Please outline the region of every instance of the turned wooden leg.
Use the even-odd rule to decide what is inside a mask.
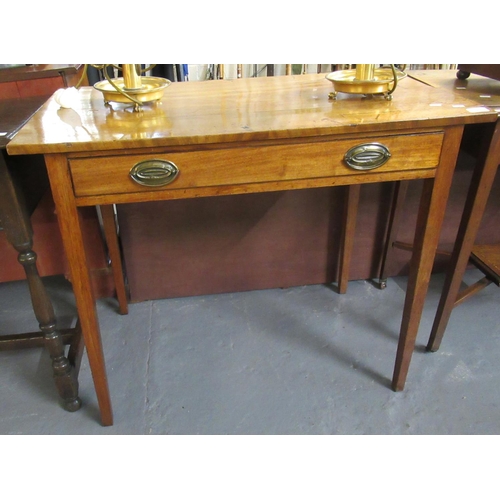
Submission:
[[[81,402],[78,396],[78,382],[71,364],[65,354],[62,338],[59,332],[56,328],[56,321],[54,311],[50,300],[38,272],[36,265],[36,253],[30,249],[20,251],[18,260],[23,266],[27,276],[30,293],[34,311],[39,324],[40,329],[44,335],[45,345],[49,353],[52,360],[52,365],[55,382],[64,407],[68,411],[77,411],[81,406]],[[20,246],[14,245],[18,251]]]
[[[56,321],[52,304],[38,272],[36,263],[37,255],[32,249],[32,227],[28,216],[24,208],[20,194],[16,189],[3,158],[0,154],[0,217],[8,240],[19,253],[18,259],[26,273],[33,309],[41,331],[44,336],[44,343],[51,357],[55,382],[64,407],[67,411],[77,411],[81,406],[81,402],[78,396],[78,382],[74,369],[65,354],[62,336],[56,327]]]

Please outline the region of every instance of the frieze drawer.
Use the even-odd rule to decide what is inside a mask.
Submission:
[[[76,197],[86,197],[98,195],[135,193],[150,190],[187,190],[210,187],[326,178],[351,175],[398,172],[425,169],[434,169],[439,163],[444,132],[402,135],[316,142],[311,142],[231,148],[206,149],[195,151],[162,153],[142,155],[114,155],[70,159],[70,167]]]

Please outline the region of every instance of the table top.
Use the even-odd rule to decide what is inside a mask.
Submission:
[[[106,107],[101,93],[90,86],[79,89],[80,98],[71,109],[61,109],[52,96],[16,135],[7,148],[9,154],[35,154],[104,151],[128,148],[141,148],[192,145],[334,135],[388,131],[496,121],[498,115],[488,108],[478,106],[477,102],[443,88],[425,84],[409,76],[400,81],[391,102],[380,96],[370,97],[341,93],[336,100],[329,100],[329,94],[333,89],[331,82],[325,79],[325,74],[302,75],[172,83],[166,90],[161,102],[146,104],[141,112],[133,112],[133,106],[114,103]]]

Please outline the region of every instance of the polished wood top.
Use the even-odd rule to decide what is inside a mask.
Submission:
[[[141,113],[134,112],[133,107],[114,103],[110,106],[105,105],[101,93],[91,87],[80,88],[80,99],[72,109],[61,109],[52,97],[17,134],[8,146],[9,154],[63,153],[113,150],[127,148],[140,148],[250,141],[401,130],[495,121],[497,117],[495,113],[486,109],[477,109],[477,103],[441,88],[436,88],[408,77],[400,81],[391,102],[380,96],[369,98],[357,95],[339,94],[338,100],[328,100],[333,88],[323,73],[304,75],[174,83],[166,89],[161,103],[145,105]]]

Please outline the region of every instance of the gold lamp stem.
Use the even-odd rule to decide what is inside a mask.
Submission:
[[[123,64],[122,69],[124,81],[124,90],[133,90],[141,88],[141,82],[140,65],[139,70],[135,64]]]
[[[375,69],[375,65],[373,64],[357,64],[356,67],[355,79],[361,81],[372,81],[374,78]]]

